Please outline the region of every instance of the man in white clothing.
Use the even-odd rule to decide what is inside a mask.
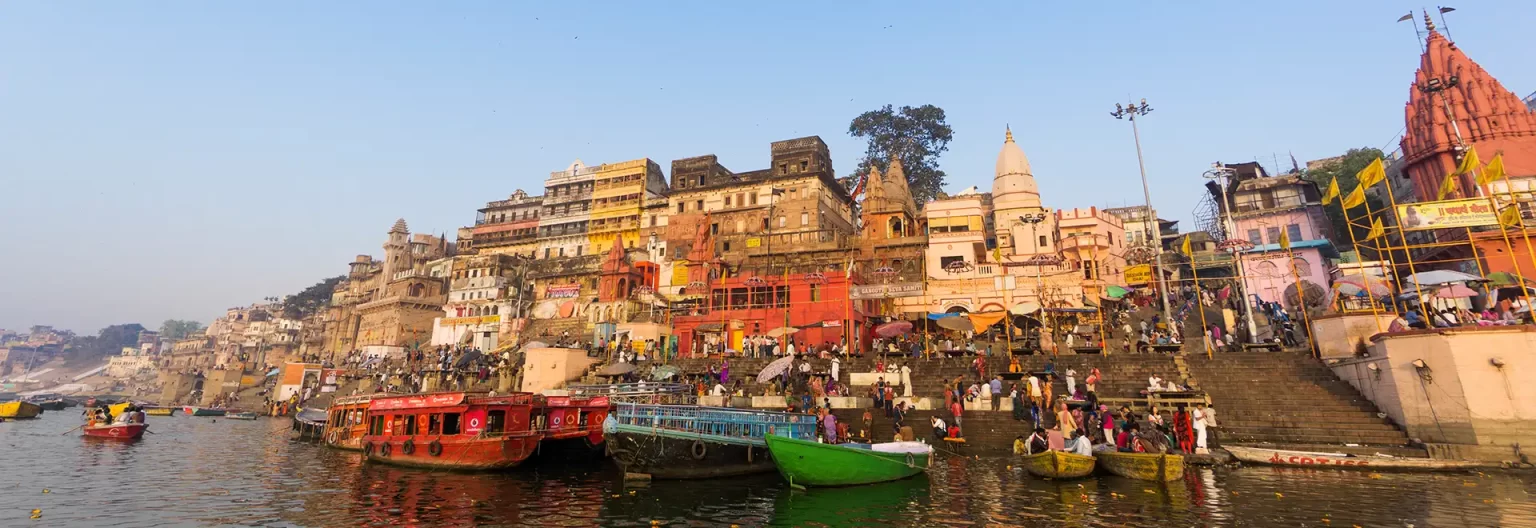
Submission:
[[[831,377],[833,381],[839,381],[840,361],[837,355],[834,355],[831,360],[831,364],[830,369]]]
[[[1076,390],[1076,382],[1075,377],[1077,372],[1069,366],[1064,374],[1067,387],[1067,394],[1069,398],[1075,394]]]
[[[903,397],[912,397],[912,391],[911,370],[909,366],[905,364],[903,364],[900,369],[900,379],[903,386]]]
[[[1207,428],[1203,404],[1197,404],[1196,408],[1192,412],[1191,421],[1191,425],[1196,435],[1196,447],[1195,452],[1198,454],[1206,454],[1209,452],[1207,446]]]
[[[1162,379],[1154,374],[1148,378],[1148,392],[1157,392],[1163,390]]]

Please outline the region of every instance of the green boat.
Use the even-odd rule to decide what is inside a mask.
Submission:
[[[769,435],[765,439],[769,450],[780,473],[795,487],[812,486],[825,487],[862,485],[904,479],[926,471],[932,454],[932,446],[917,442],[895,442],[880,444],[829,444]]]

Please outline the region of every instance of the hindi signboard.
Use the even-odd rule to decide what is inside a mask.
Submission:
[[[486,315],[484,316],[475,316],[463,317],[445,318],[441,319],[439,325],[444,327],[466,325],[493,324],[500,322],[500,315]]]
[[[1138,264],[1125,268],[1124,275],[1126,283],[1132,285],[1142,285],[1152,282],[1152,266],[1149,264]]]
[[[545,298],[574,298],[578,296],[581,288],[580,284],[568,284],[564,285],[552,285],[547,288]]]
[[[1400,228],[1405,231],[1450,228],[1462,228],[1497,224],[1497,213],[1485,197],[1476,199],[1461,199],[1398,205],[1397,211]]]

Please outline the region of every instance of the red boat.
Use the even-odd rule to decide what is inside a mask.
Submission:
[[[598,447],[602,445],[604,434],[602,429],[603,423],[611,408],[610,398],[604,396],[535,396],[534,428],[542,433],[545,440],[565,440],[584,439],[588,447]]]
[[[147,430],[147,424],[141,423],[130,423],[126,424],[96,425],[88,425],[82,428],[85,437],[125,440],[132,440],[141,438]]]
[[[363,451],[368,460],[396,465],[464,470],[492,470],[509,468],[519,465],[534,453],[542,436],[530,420],[534,417],[534,396],[528,392],[498,396],[459,392],[374,397],[368,404],[367,430],[361,440]]]

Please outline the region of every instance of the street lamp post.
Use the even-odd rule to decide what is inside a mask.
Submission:
[[[1116,110],[1110,113],[1115,119],[1128,119],[1132,125],[1146,208],[1145,213],[1151,218],[1147,219],[1155,225],[1157,221],[1153,209],[1141,146],[1139,140],[1139,129],[1136,123],[1136,117],[1145,115],[1152,110],[1143,97],[1139,106],[1135,103],[1129,103],[1126,107],[1116,103]],[[1172,326],[1171,307],[1168,298],[1168,291],[1161,257],[1162,253],[1162,246],[1159,233],[1159,241],[1155,244],[1156,256],[1154,261],[1156,266],[1158,286],[1161,293],[1163,321]]]
[[[1041,257],[1038,241],[1037,226],[1047,218],[1047,213],[1041,212],[1040,213],[1026,214],[1019,217],[1019,221],[1029,225],[1031,230],[1031,244],[1036,247],[1035,254],[1030,258],[1035,268],[1036,288],[1035,293],[1041,312],[1049,322],[1050,315],[1046,310],[1046,304],[1043,287],[1043,281],[1041,269],[1046,263]],[[1044,332],[1037,329],[1037,346],[1044,352],[1045,344],[1043,340]],[[1052,347],[1054,353],[1054,337]]]
[[[1221,193],[1222,202],[1218,211],[1221,216],[1223,230],[1227,232],[1229,239],[1237,230],[1232,222],[1230,204],[1227,187],[1228,183],[1235,171],[1217,162],[1212,169],[1205,172],[1203,176],[1218,182]],[[1257,343],[1258,339],[1256,323],[1251,312],[1251,303],[1240,248],[1234,244],[1231,249],[1242,297],[1243,316],[1249,333],[1249,343]]]

